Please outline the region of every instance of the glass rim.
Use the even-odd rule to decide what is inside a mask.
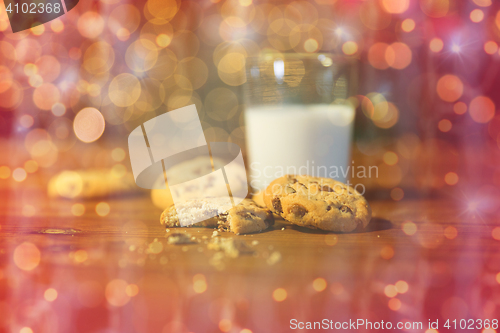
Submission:
[[[344,63],[348,65],[353,65],[357,63],[359,59],[355,57],[340,54],[336,53],[308,53],[286,52],[281,52],[277,53],[268,53],[251,56],[246,57],[247,62],[254,61],[266,60],[267,57],[269,60],[273,60],[282,58],[283,60],[292,59],[300,59],[315,60],[322,61],[319,56],[329,57],[334,63],[339,64]]]

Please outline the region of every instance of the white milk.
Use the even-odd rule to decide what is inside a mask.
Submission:
[[[355,110],[351,106],[343,105],[315,104],[311,105],[286,105],[279,107],[261,106],[245,109],[247,155],[249,160],[250,183],[254,189],[263,189],[274,179],[288,173],[303,174],[334,178],[345,183],[350,161],[351,137]]]

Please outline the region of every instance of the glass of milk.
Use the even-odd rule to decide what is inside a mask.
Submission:
[[[356,69],[354,61],[347,58],[325,54],[306,55],[300,54],[268,54],[257,58],[248,58],[247,63],[247,82],[245,86],[245,117],[247,158],[250,184],[254,190],[263,190],[273,180],[286,174],[305,174],[336,179],[345,183],[351,171],[350,155],[355,109],[347,99],[353,94],[356,81]]]

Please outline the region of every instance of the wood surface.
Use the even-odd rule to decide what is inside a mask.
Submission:
[[[388,200],[369,200],[375,215],[366,231],[348,234],[334,234],[287,225],[278,220],[271,230],[257,234],[237,236],[226,232],[220,236],[246,241],[253,253],[232,258],[208,248],[214,230],[199,228],[171,228],[169,234],[159,222],[160,210],[154,207],[148,196],[136,196],[106,200],[112,208],[107,216],[101,217],[94,212],[97,201],[79,201],[87,208],[84,215],[76,217],[71,214],[71,206],[77,201],[48,199],[39,191],[28,189],[2,190],[0,208],[0,332],[19,332],[25,326],[36,332],[249,332],[291,332],[289,320],[312,321],[330,320],[342,322],[360,318],[373,321],[422,321],[425,329],[407,332],[426,332],[429,319],[443,325],[446,319],[499,319],[500,293],[496,275],[500,270],[499,242],[492,235],[497,219],[467,209],[467,205],[449,198]],[[33,243],[41,253],[39,265],[28,271],[22,270],[14,259],[16,249],[25,242]],[[188,245],[170,245],[165,237],[174,232],[189,233],[198,242]],[[406,292],[390,295],[391,286],[402,280],[409,284]],[[37,211],[32,215],[23,211],[23,201],[37,201]],[[277,302],[272,295],[279,287],[286,291],[286,299]],[[57,291],[57,299],[49,302],[43,294],[51,287]],[[137,295],[128,296],[124,287],[131,284],[138,286]],[[415,224],[417,233],[405,233],[402,225],[411,226]],[[439,332],[461,331],[439,327]],[[373,330],[362,328],[350,331],[368,332]],[[481,332],[474,329],[466,332]]]

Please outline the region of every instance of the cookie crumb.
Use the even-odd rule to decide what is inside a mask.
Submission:
[[[231,238],[217,238],[208,244],[208,249],[212,249],[217,251],[224,252],[226,257],[235,258],[239,257],[241,255],[249,254],[253,254],[254,250],[250,249],[246,242],[239,240]]]
[[[259,244],[259,241],[255,240],[253,240],[251,244],[254,246]]]
[[[193,243],[191,239],[189,234],[179,233],[172,233],[167,239],[167,243],[176,245],[189,244]]]
[[[170,229],[167,228],[166,231],[167,233],[170,232]]]
[[[285,230],[284,226],[281,230],[283,230],[281,231]]]
[[[280,262],[282,257],[280,252],[276,251],[272,253],[266,261],[268,265],[273,265],[279,262],[279,260]]]
[[[218,231],[213,231],[212,236],[212,238],[216,237],[220,235]]]

